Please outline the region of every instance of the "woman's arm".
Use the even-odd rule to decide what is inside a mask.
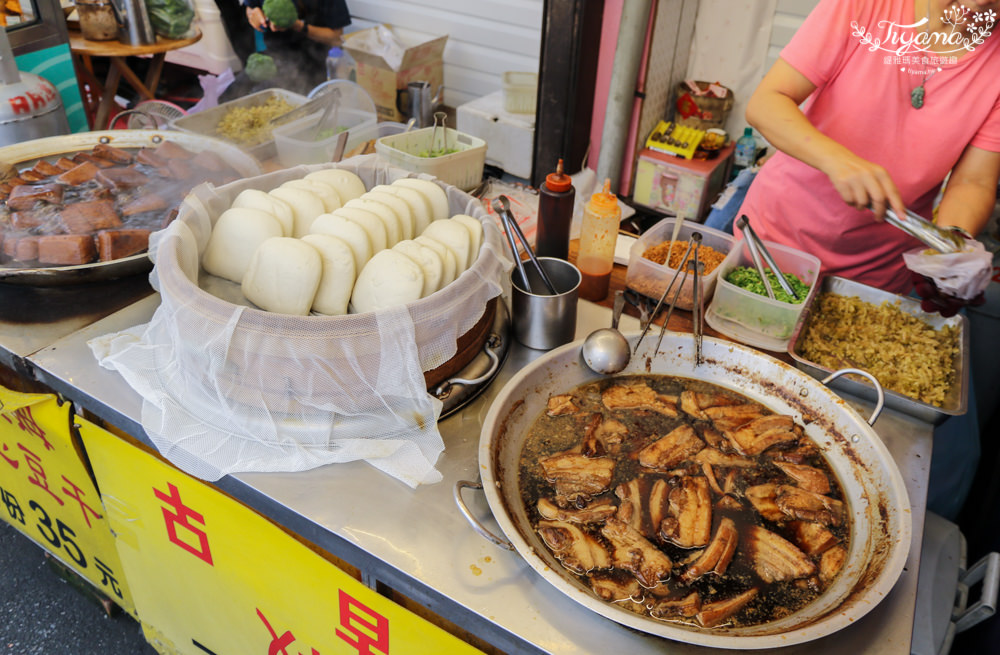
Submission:
[[[995,206],[997,185],[1000,178],[1000,153],[985,150],[969,145],[953,169],[947,184],[938,209],[938,223],[943,226],[958,226],[973,235],[978,234],[987,223]]]
[[[822,134],[804,115],[799,106],[816,88],[805,76],[780,57],[755,90],[749,101],[746,112],[747,121],[759,131],[776,148],[826,174],[845,203],[860,209],[871,207],[877,220],[882,220],[886,207],[890,206],[902,216],[905,212],[905,207],[898,189],[885,169],[876,163],[863,159],[838,142]]]
[[[290,29],[303,33],[310,39],[330,47],[342,45],[343,41],[342,36],[343,30],[330,28],[313,24],[306,23],[303,19],[298,19]]]

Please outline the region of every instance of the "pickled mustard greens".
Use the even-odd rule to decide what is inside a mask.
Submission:
[[[798,295],[798,299],[791,297],[781,288],[773,271],[767,269],[766,275],[777,300],[784,303],[801,304],[807,296],[810,286],[802,281],[798,276],[790,273],[783,273],[784,278]],[[740,266],[735,268],[725,276],[726,281],[750,292],[763,296],[768,296],[767,291],[759,274],[755,269]]]
[[[455,148],[447,148],[443,149],[425,150],[418,152],[417,156],[424,158],[433,158],[453,154],[459,152],[459,149]]]

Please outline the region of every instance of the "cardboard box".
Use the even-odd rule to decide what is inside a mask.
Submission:
[[[638,158],[633,196],[633,201],[652,209],[699,222],[707,215],[710,204],[724,187],[728,177],[735,144],[729,143],[715,159],[705,160],[694,159],[689,160],[650,149],[642,149]]]
[[[357,81],[370,95],[375,103],[379,121],[405,122],[408,117],[400,110],[399,91],[404,90],[410,81],[427,81],[435,92],[443,83],[443,53],[448,37],[443,36],[418,44],[402,43],[404,49],[399,66],[395,70],[381,54],[367,51],[358,45],[374,27],[347,35],[343,48],[355,59]]]

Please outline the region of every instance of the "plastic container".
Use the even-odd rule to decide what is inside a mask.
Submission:
[[[802,303],[795,304],[782,302],[743,289],[726,281],[725,276],[737,266],[754,267],[753,261],[744,240],[739,240],[719,267],[717,284],[712,302],[706,315],[706,319],[710,326],[727,336],[749,345],[781,352],[785,351],[794,331],[795,326],[803,310],[816,292],[816,282],[821,270],[821,262],[817,257],[801,251],[771,242],[765,241],[765,245],[782,272],[794,274],[811,287]]]
[[[483,140],[450,128],[445,128],[445,139],[448,148],[457,152],[434,157],[420,156],[432,150],[433,126],[396,135],[381,137],[376,142],[376,154],[390,164],[415,172],[428,174],[466,191],[473,189],[481,183],[487,146]]]
[[[330,163],[341,132],[347,131],[349,135],[344,153],[351,148],[350,131],[373,125],[377,122],[375,105],[368,93],[358,84],[343,79],[325,82],[323,93],[337,93],[337,105],[324,117],[324,108],[308,115],[275,128],[273,133],[279,161],[285,167],[304,164]],[[318,123],[325,118],[324,125]]]
[[[233,108],[253,107],[262,105],[275,96],[282,97],[294,108],[306,102],[306,97],[277,87],[256,92],[224,103],[210,109],[180,117],[171,121],[171,128],[186,132],[221,138],[217,133],[216,129],[220,121]],[[276,155],[276,147],[272,132],[271,137],[253,145],[237,145],[260,161],[270,159]]]
[[[405,131],[407,126],[403,123],[385,121],[372,124],[367,124],[351,129],[345,147],[344,158],[364,154],[371,154],[375,152],[375,144],[378,138],[399,134]]]
[[[504,110],[513,113],[524,113],[535,114],[536,106],[538,75],[532,72],[504,72],[503,77]]]
[[[563,172],[563,160],[559,159],[555,172],[548,174],[539,191],[536,243],[536,255],[564,259],[568,258],[569,235],[574,212],[575,192],[571,178]]]
[[[621,218],[621,213],[616,196],[610,192],[610,179],[606,179],[602,191],[593,194],[584,208],[579,247],[576,265],[580,270],[582,278],[578,297],[595,302],[603,301],[607,296],[611,273],[614,265],[614,255]]]
[[[642,256],[648,249],[672,239],[676,218],[667,218],[660,221],[644,232],[630,248],[628,267],[626,275],[626,285],[638,292],[658,301],[677,271],[664,264],[659,264]],[[681,243],[674,246],[682,248],[681,255],[687,247],[687,242],[693,232],[699,232],[702,236],[701,246],[711,248],[727,256],[733,248],[735,241],[734,237],[724,232],[689,221],[685,221],[680,228],[677,239]],[[681,286],[676,305],[680,309],[691,310],[693,306],[693,295],[694,281],[690,273]],[[716,287],[720,265],[701,278],[701,289],[706,303],[710,300]],[[668,295],[665,302],[671,302],[676,285]]]

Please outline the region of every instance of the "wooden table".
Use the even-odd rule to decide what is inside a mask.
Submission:
[[[112,104],[122,78],[137,91],[143,100],[154,99],[167,52],[191,45],[199,41],[203,35],[198,31],[189,38],[173,40],[157,37],[156,44],[133,46],[116,41],[94,41],[85,39],[79,31],[69,30],[70,45],[78,77],[96,90],[100,98],[91,126],[94,130],[107,129]],[[126,58],[134,56],[152,56],[151,62],[144,82],[129,66]],[[91,57],[107,57],[111,64],[103,85],[94,74]]]

